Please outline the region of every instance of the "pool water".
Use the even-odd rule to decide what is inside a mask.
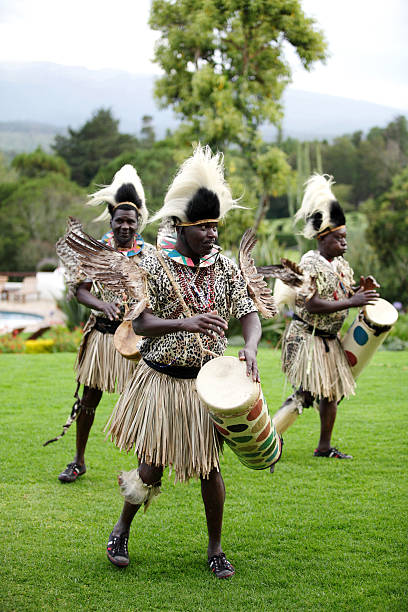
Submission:
[[[15,329],[27,326],[34,323],[38,323],[44,319],[44,317],[40,315],[30,313],[26,313],[6,311],[0,311],[0,334],[9,332]]]

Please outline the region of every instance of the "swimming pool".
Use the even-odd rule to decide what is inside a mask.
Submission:
[[[43,316],[35,314],[7,311],[0,311],[0,334],[6,333],[11,331],[14,329],[25,327],[35,323],[39,323],[40,321],[45,320]]]

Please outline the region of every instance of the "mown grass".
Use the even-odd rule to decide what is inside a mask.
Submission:
[[[309,409],[285,435],[284,455],[273,474],[245,469],[227,447],[221,464],[227,490],[223,537],[224,548],[236,568],[236,575],[230,581],[216,581],[206,568],[206,530],[198,482],[175,486],[165,476],[162,493],[147,513],[136,517],[129,542],[131,565],[123,571],[111,566],[105,556],[106,539],[122,505],[116,483],[116,472],[135,466],[134,456],[119,453],[101,432],[116,398],[104,395],[90,438],[87,455],[88,473],[72,485],[61,485],[56,476],[73,456],[74,428],[60,441],[43,449],[42,443],[60,431],[74,399],[73,354],[0,356],[2,400],[1,429],[1,524],[0,607],[1,611],[22,610],[102,610],[125,611],[170,610],[314,610],[405,610],[407,606],[407,423],[408,353],[379,352],[360,378],[356,397],[340,405],[333,442],[354,456],[353,462],[312,458],[319,430],[318,415]],[[272,414],[286,394],[277,351],[261,349],[260,358],[263,388]]]

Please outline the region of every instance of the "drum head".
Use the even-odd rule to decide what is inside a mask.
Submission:
[[[382,326],[388,326],[392,325],[397,321],[398,317],[398,312],[394,306],[390,303],[384,299],[378,298],[373,305],[368,305],[364,307],[365,314],[368,320],[377,325]]]
[[[118,326],[113,339],[115,348],[125,358],[135,361],[139,361],[141,357],[139,350],[139,345],[143,338],[135,334],[133,330],[132,323],[131,321],[124,321]]]
[[[197,377],[196,384],[197,391],[200,398],[209,408],[213,413],[228,414],[235,414],[242,413],[256,402],[260,393],[260,385],[246,375],[246,362],[242,361],[235,357],[226,356],[213,359],[205,364],[201,369]]]

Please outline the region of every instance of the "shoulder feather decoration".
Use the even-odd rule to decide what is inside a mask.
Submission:
[[[81,279],[84,280],[77,254],[75,251],[70,248],[66,241],[67,236],[72,233],[76,233],[78,235],[84,235],[83,228],[79,220],[69,216],[66,232],[56,243],[56,252],[59,259],[65,270],[64,276],[68,291],[66,297],[67,301],[75,297],[75,290]]]
[[[78,233],[72,230],[67,233],[59,242],[64,243],[66,247],[76,253],[77,263],[85,277],[101,283],[110,290],[119,295],[126,294],[128,299],[133,298],[136,302],[125,315],[124,320],[131,320],[138,317],[148,304],[146,285],[147,274],[133,259],[131,260],[112,248],[100,242],[84,232]]]
[[[253,229],[247,229],[242,237],[239,250],[239,264],[242,274],[247,285],[248,291],[260,313],[265,318],[271,318],[277,315],[277,309],[270,289],[264,279],[263,274],[259,273],[254,263],[252,256],[252,251],[257,241]]]

